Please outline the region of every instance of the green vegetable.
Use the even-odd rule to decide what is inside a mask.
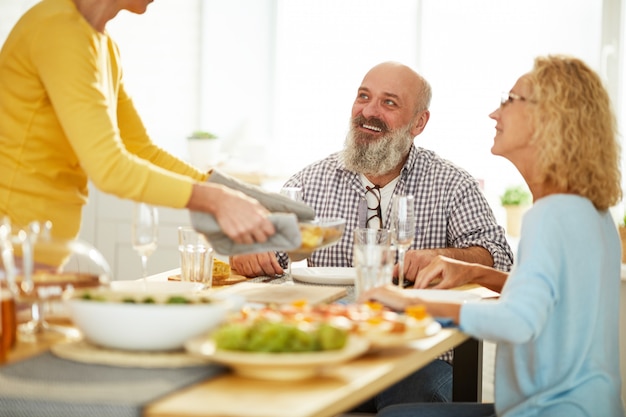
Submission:
[[[213,333],[212,337],[219,349],[255,352],[282,353],[293,352],[312,352],[326,350],[335,350],[343,348],[347,342],[348,334],[347,330],[339,328],[327,323],[322,323],[318,325],[302,324],[264,320],[258,320],[251,323],[236,322],[224,324]]]
[[[191,299],[190,301],[188,298],[181,296],[172,296],[168,298],[166,302],[168,304],[187,304],[191,303]]]
[[[158,299],[151,295],[146,295],[146,296],[138,294],[134,296],[125,294],[126,295],[119,295],[114,293],[108,294],[93,294],[87,291],[80,295],[80,299],[96,301],[105,301],[118,302],[132,304],[208,304],[212,303],[212,299],[207,297],[194,297],[188,298],[181,295],[175,295],[163,300]]]

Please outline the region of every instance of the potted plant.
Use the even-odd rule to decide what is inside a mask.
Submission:
[[[524,213],[530,206],[532,201],[532,197],[529,191],[522,185],[508,186],[500,197],[501,205],[506,209],[507,223],[506,230],[509,235],[513,237],[518,237],[520,233],[521,219]]]
[[[211,132],[202,130],[195,130],[187,139],[189,158],[191,163],[201,169],[207,169],[213,166],[219,160],[220,144],[219,136]]]

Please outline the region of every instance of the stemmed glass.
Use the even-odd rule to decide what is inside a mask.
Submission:
[[[398,251],[398,287],[404,288],[404,260],[406,252],[411,245],[416,235],[415,198],[411,195],[395,195],[392,200],[391,224],[392,236],[392,242],[396,247]]]
[[[294,201],[303,202],[303,193],[301,187],[284,187],[280,190],[280,194],[284,195]],[[287,277],[289,282],[293,283],[291,273],[292,261],[293,255],[287,252],[286,254],[287,258]],[[303,258],[301,259],[296,259],[296,261],[302,260],[307,258]]]
[[[132,243],[133,247],[138,253],[141,259],[142,269],[142,276],[145,281],[148,274],[147,263],[148,257],[157,249],[158,231],[158,212],[156,207],[143,203],[134,203],[133,212],[132,235]]]

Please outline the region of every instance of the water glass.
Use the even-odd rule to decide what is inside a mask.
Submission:
[[[214,251],[204,236],[191,227],[178,227],[179,250],[181,269],[181,281],[185,281],[202,283],[205,289],[211,288],[212,284],[212,271]]]
[[[353,252],[353,263],[356,271],[355,288],[355,295],[358,300],[361,294],[372,288],[392,284],[392,277],[393,267],[395,263],[395,252],[389,245],[363,244],[355,244]]]
[[[368,290],[375,287],[391,284],[393,268],[395,261],[395,253],[391,246],[391,231],[386,229],[358,228],[354,230],[353,263],[356,271],[355,288],[355,294],[357,298],[363,293]]]
[[[378,245],[384,245],[391,246],[392,232],[388,229],[360,228],[356,228],[353,233],[354,237],[354,244],[357,245],[364,245],[362,244],[371,245],[371,244]]]

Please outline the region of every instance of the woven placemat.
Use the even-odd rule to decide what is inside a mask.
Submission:
[[[164,396],[199,382],[223,373],[226,368],[213,364],[207,364],[200,366],[176,368],[135,368],[90,364],[67,360],[56,356],[49,351],[34,357],[0,367],[0,416],[17,417],[141,417],[145,406]]]
[[[84,340],[80,340],[64,343],[55,344],[51,348],[51,352],[61,358],[84,363],[137,368],[177,368],[182,367],[197,366],[206,364],[208,360],[193,356],[182,350],[163,352],[131,351],[110,349],[94,345]]]

